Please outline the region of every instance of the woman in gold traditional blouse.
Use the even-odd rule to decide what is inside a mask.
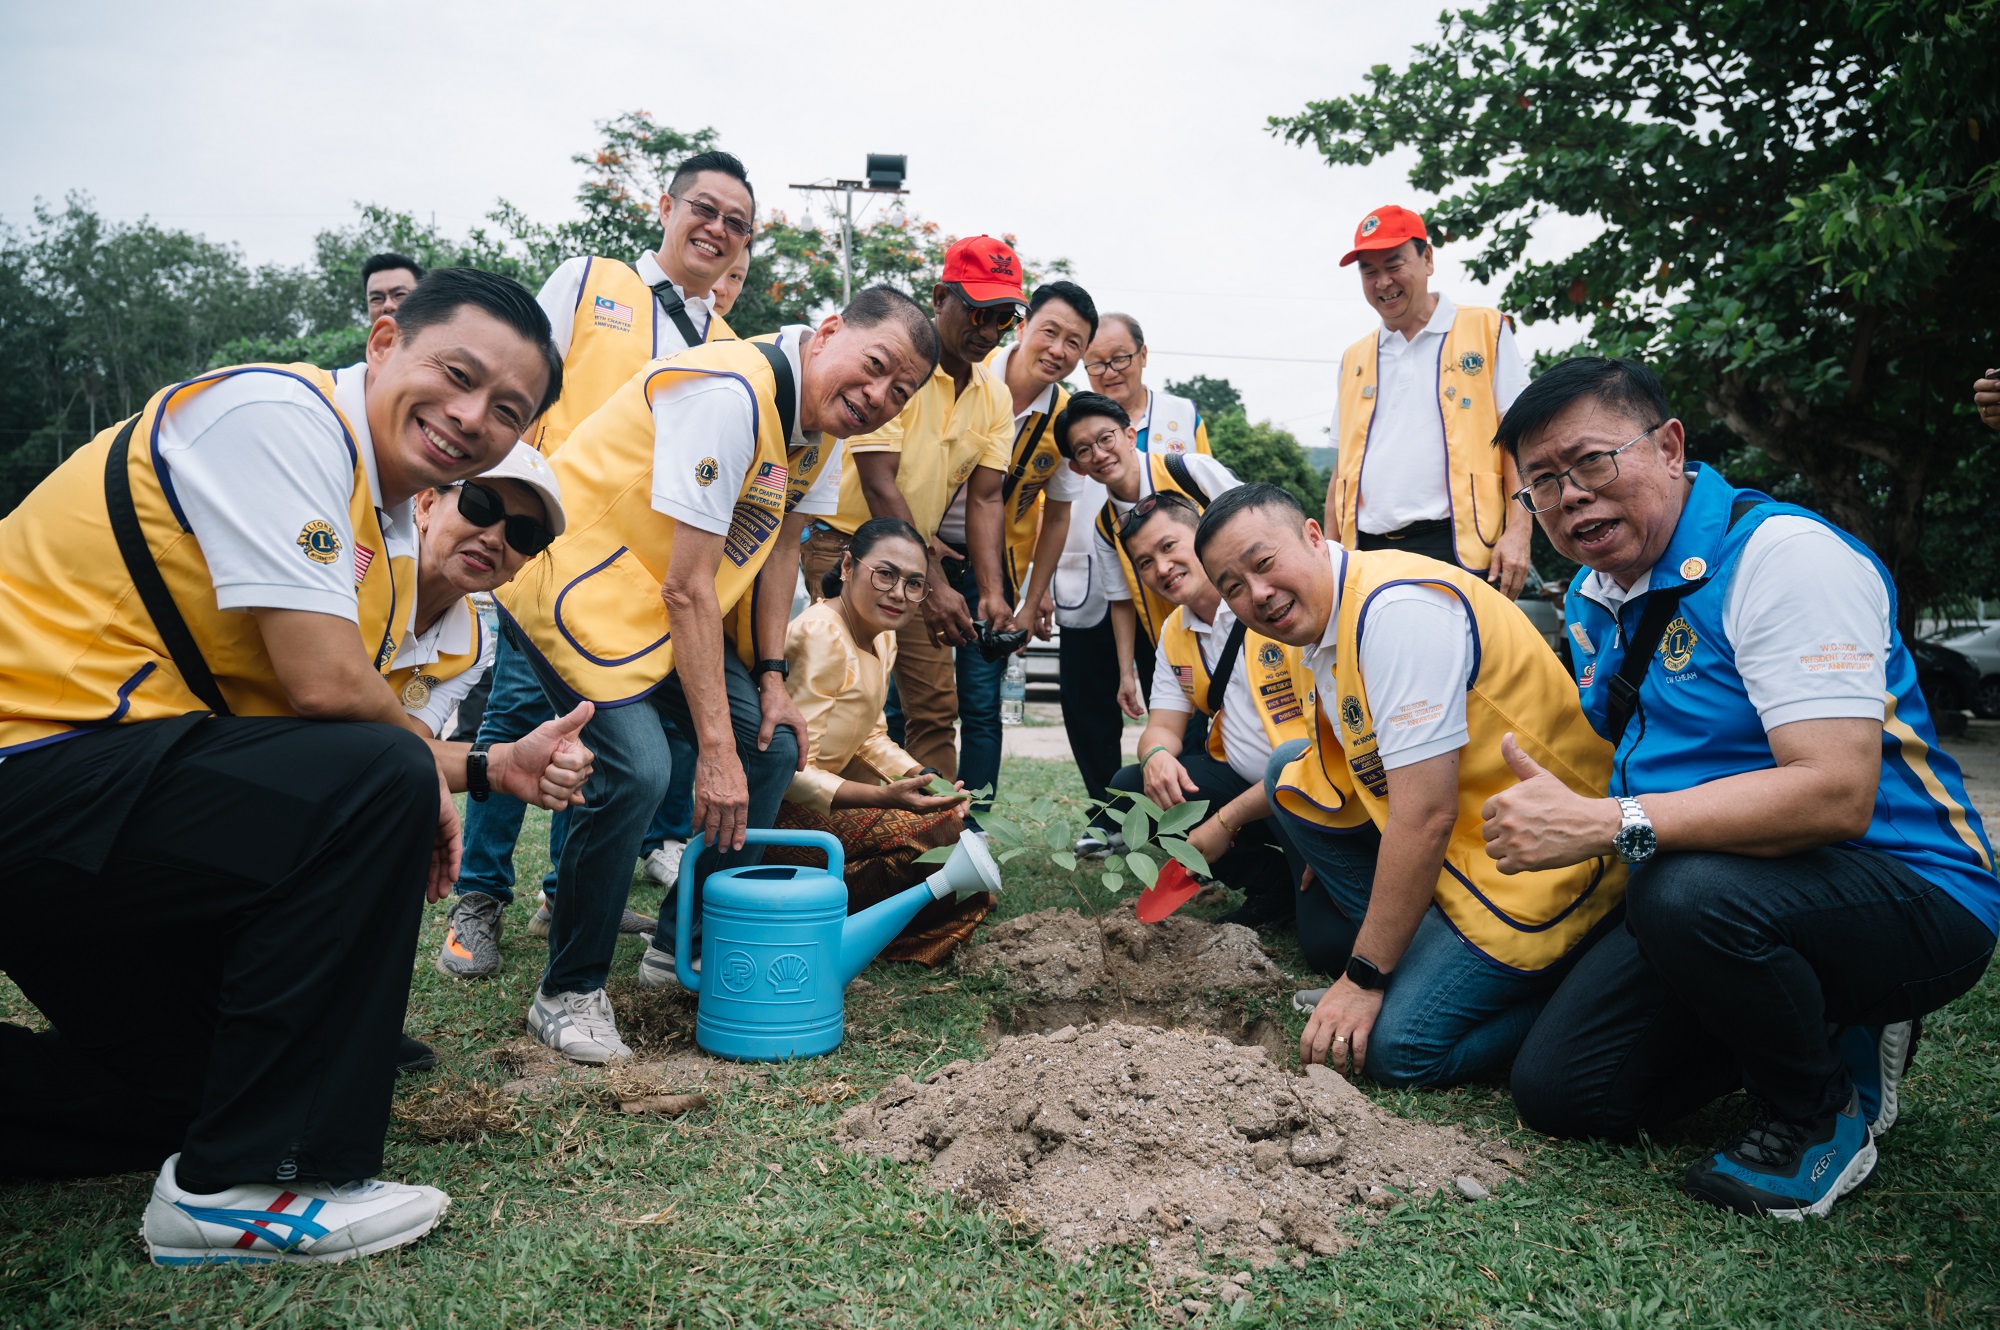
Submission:
[[[913,863],[926,849],[955,843],[964,828],[965,794],[942,796],[927,792],[934,774],[888,737],[883,709],[895,653],[896,631],[928,593],[925,549],[914,528],[895,518],[875,518],[861,525],[837,568],[828,572],[821,589],[825,597],[791,622],[787,633],[788,693],[808,724],[809,765],[792,779],[776,826],[830,832],[843,843],[851,913],[922,881],[935,867]],[[991,906],[984,894],[964,902],[943,901],[926,908],[884,956],[938,964]],[[766,861],[822,862],[817,852],[772,848]]]

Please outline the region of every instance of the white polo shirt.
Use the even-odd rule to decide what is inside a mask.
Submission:
[[[1050,501],[1075,503],[1078,498],[1088,498],[1088,486],[1094,483],[1078,475],[1065,465],[1057,465],[1045,487],[1044,493]],[[937,534],[941,542],[956,545],[966,545],[966,524],[967,486],[960,486],[941,520]],[[1014,413],[1015,430],[1014,439],[1018,447],[1026,420],[1032,413],[1049,411],[1058,385],[1048,384],[1030,403],[1026,409]],[[996,378],[1004,383],[1008,358],[1019,343],[1011,343],[999,350],[991,362],[991,368]]]
[[[446,654],[461,655],[471,650],[477,635],[480,656],[474,665],[432,688],[425,703],[418,708],[405,704],[405,712],[423,723],[437,737],[452,711],[492,666],[495,650],[495,634],[481,623],[469,599],[460,597],[427,632],[405,631],[393,662],[395,668],[429,666]]]
[[[593,260],[590,256],[580,256],[564,261],[545,282],[536,299],[550,321],[554,344],[560,357],[568,358],[574,326],[587,270]],[[676,324],[661,311],[654,321],[653,359],[689,349]],[[692,325],[706,337],[713,312],[713,294],[690,298],[678,282],[671,285],[682,298]],[[643,254],[631,265],[648,288],[669,280],[652,252]]]
[[[352,438],[313,387],[290,373],[263,370],[238,373],[192,395],[168,411],[159,431],[159,451],[170,490],[202,548],[222,610],[289,609],[329,614],[358,623],[357,572],[375,557],[416,557],[417,537],[410,500],[384,508],[366,410],[366,363],[336,371],[333,398],[352,430]],[[356,541],[349,515],[356,454],[364,468],[387,548],[373,551]],[[327,522],[350,557],[323,564],[307,556],[298,539],[303,528],[315,521]],[[397,608],[405,631],[416,610],[413,604]]]
[[[1764,520],[1746,540],[1727,590],[1722,629],[1749,698],[1766,731],[1801,720],[1836,718],[1883,720],[1891,624],[1888,592],[1877,569],[1821,522],[1793,514]],[[1650,569],[1625,590],[1604,573],[1590,573],[1579,593],[1619,614],[1626,601],[1648,590]]]
[[[654,398],[655,439],[652,508],[676,520],[714,534],[726,534],[746,476],[756,457],[756,403],[749,387],[733,375],[675,375]],[[789,448],[831,444],[834,451],[794,511],[807,516],[826,516],[838,511],[841,457],[840,441],[806,433],[795,423]],[[803,324],[782,328],[777,345],[791,364],[795,390],[803,392],[800,352],[814,331]]]
[[[1466,698],[1475,651],[1474,623],[1457,594],[1431,584],[1403,584],[1380,589],[1368,604],[1358,641],[1360,673],[1375,726],[1378,754],[1388,771],[1463,748],[1469,740]],[[1343,563],[1339,546],[1327,543],[1334,591],[1327,627],[1319,643],[1305,647],[1301,657],[1314,674],[1319,707],[1337,705],[1339,694],[1335,673]]]
[[[1116,551],[1092,522],[1090,527],[1093,537],[1092,568],[1101,594],[1107,602],[1131,600],[1131,592]],[[1189,452],[1180,454],[1194,480],[1211,501],[1242,483],[1225,466],[1210,455]],[[1155,491],[1152,465],[1141,453],[1140,485],[1137,497],[1131,502],[1123,502],[1107,492],[1106,501],[1112,512],[1114,525],[1119,524],[1137,503]]]
[[[1227,763],[1236,774],[1255,784],[1261,784],[1272,748],[1250,688],[1247,649],[1240,651],[1225,686],[1220,724]],[[1187,605],[1182,607],[1182,617],[1193,633],[1206,670],[1212,673],[1237,620],[1225,600],[1219,603],[1213,623],[1202,622]],[[1193,713],[1195,708],[1182,689],[1164,650],[1157,653],[1150,693],[1150,709]]]
[[[1456,315],[1456,304],[1441,294],[1434,313],[1413,340],[1385,327],[1378,328],[1378,389],[1363,463],[1356,523],[1360,531],[1375,534],[1396,531],[1413,523],[1450,517],[1449,478],[1444,423],[1439,406],[1439,357]],[[1503,416],[1529,380],[1511,329],[1503,322],[1499,331],[1493,371],[1488,380],[1498,414]],[[1338,405],[1332,420],[1332,437],[1338,445],[1341,438]]]

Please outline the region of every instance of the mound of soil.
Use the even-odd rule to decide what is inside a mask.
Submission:
[[[1477,1145],[1459,1129],[1402,1119],[1379,1109],[1340,1076],[1316,1065],[1302,1078],[1280,1068],[1263,1049],[1182,1031],[1111,1023],[1003,1038],[983,1063],[954,1062],[916,1085],[905,1076],[840,1119],[840,1141],[848,1152],[929,1165],[930,1184],[1024,1217],[1041,1229],[1045,1246],[1072,1257],[1108,1244],[1143,1242],[1157,1267],[1191,1272],[1202,1254],[1239,1256],[1261,1269],[1277,1258],[1280,1243],[1327,1256],[1344,1244],[1337,1221],[1344,1211],[1447,1188],[1478,1197],[1507,1178],[1505,1147]]]

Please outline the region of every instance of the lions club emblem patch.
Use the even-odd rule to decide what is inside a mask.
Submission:
[[[1478,375],[1485,366],[1485,357],[1479,352],[1465,352],[1457,362],[1458,368],[1467,375]]]
[[[1707,570],[1706,562],[1699,557],[1692,556],[1683,561],[1679,570],[1683,579],[1687,581],[1693,581],[1701,578]]]
[[[1349,694],[1340,704],[1340,715],[1348,730],[1357,736],[1361,734],[1363,722],[1363,712],[1357,697]]]
[[[698,485],[704,488],[710,487],[718,476],[718,465],[716,459],[712,457],[705,457],[696,465],[694,474]]]
[[[1379,217],[1371,214],[1362,223],[1360,229],[1360,235],[1364,238],[1372,235],[1381,225]]]
[[[1033,460],[1034,469],[1038,471],[1046,471],[1052,468],[1055,462],[1055,457],[1047,452],[1037,452]]]
[[[333,527],[325,520],[314,520],[305,524],[296,540],[297,544],[308,558],[322,565],[333,563],[340,553],[341,541]]]
[[[1677,673],[1687,668],[1691,660],[1693,649],[1698,643],[1698,638],[1684,617],[1677,615],[1667,626],[1659,647],[1661,659],[1669,671]]]
[[[1259,649],[1258,660],[1263,667],[1268,670],[1275,670],[1283,664],[1283,652],[1275,643],[1266,643]]]
[[[433,690],[441,681],[434,677],[421,673],[412,676],[405,684],[401,692],[401,700],[406,708],[420,708],[427,704]]]

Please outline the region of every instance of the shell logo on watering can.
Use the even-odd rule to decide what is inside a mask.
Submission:
[[[844,1034],[844,989],[923,906],[950,895],[1000,890],[1000,873],[980,834],[962,834],[949,862],[923,882],[860,913],[848,916],[843,850],[837,838],[817,831],[751,830],[747,843],[802,845],[821,849],[828,855],[828,869],[773,865],[736,868],[711,874],[702,884],[701,966],[692,965],[694,870],[704,845],[697,835],[684,852],[678,892],[674,950],[677,979],[698,997],[696,1044],[714,1055],[745,1061],[773,1061],[822,1055],[838,1047]]]

